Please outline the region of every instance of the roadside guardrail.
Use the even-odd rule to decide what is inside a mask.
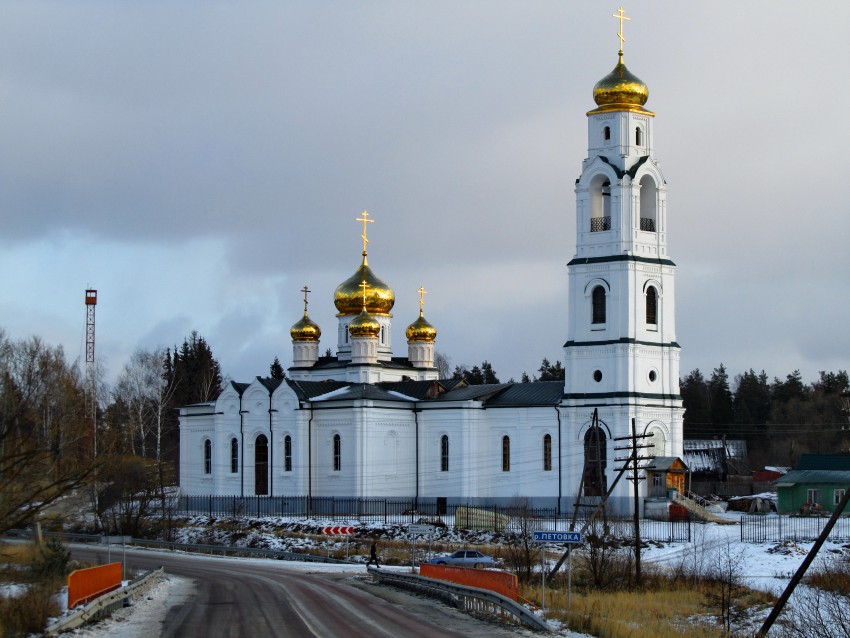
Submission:
[[[55,636],[62,632],[77,628],[88,622],[104,617],[123,605],[125,599],[134,594],[141,593],[163,575],[164,571],[162,567],[156,570],[149,572],[139,580],[127,586],[100,596],[75,612],[59,620],[45,630],[45,636]]]
[[[442,599],[467,611],[474,611],[512,617],[526,626],[539,631],[552,632],[551,627],[541,618],[531,612],[523,606],[504,596],[489,590],[459,585],[449,582],[416,575],[389,571],[368,567],[368,573],[381,582],[413,590]]]

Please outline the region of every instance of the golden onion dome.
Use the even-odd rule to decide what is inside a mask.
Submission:
[[[291,327],[290,331],[291,337],[293,341],[319,341],[321,334],[321,329],[315,322],[310,319],[305,310],[304,317]]]
[[[435,341],[437,331],[424,317],[421,311],[418,319],[408,326],[406,330],[406,336],[408,341],[422,341],[431,342]]]
[[[364,306],[363,282],[366,282],[365,308],[368,313],[379,315],[389,315],[394,305],[395,298],[393,289],[375,275],[368,265],[365,252],[364,251],[362,264],[352,276],[347,279],[336,288],[334,295],[334,304],[338,311],[338,316],[358,314]]]
[[[348,329],[352,337],[372,337],[377,338],[380,332],[381,327],[379,322],[370,315],[364,306],[361,311],[355,319],[349,324]]]
[[[590,113],[627,110],[652,115],[654,114],[642,108],[647,101],[649,94],[648,87],[636,76],[627,69],[623,61],[621,51],[619,60],[613,71],[596,83],[593,90],[593,97],[598,107]]]

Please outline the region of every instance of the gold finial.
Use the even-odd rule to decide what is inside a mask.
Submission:
[[[308,289],[307,285],[305,285],[301,290],[304,294],[304,312],[305,316],[307,315],[308,301],[308,294],[312,291]]]
[[[363,254],[365,258],[367,251],[367,246],[368,242],[367,233],[367,223],[372,223],[376,220],[367,218],[369,215],[367,211],[363,211],[362,216],[355,220],[363,223],[363,233],[361,237],[363,241]]]
[[[618,33],[617,34],[620,41],[620,47],[619,54],[622,58],[623,52],[623,45],[625,41],[625,38],[623,34],[623,30],[624,21],[628,21],[632,19],[625,16],[625,12],[624,8],[620,7],[617,13],[611,15],[618,19],[620,24]]]
[[[424,296],[429,291],[425,291],[424,286],[421,286],[417,292],[419,293],[420,316],[423,316],[424,308]]]

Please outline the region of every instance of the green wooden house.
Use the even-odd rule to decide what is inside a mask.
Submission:
[[[796,468],[778,479],[775,484],[777,489],[778,501],[777,509],[779,514],[816,513],[831,514],[843,497],[846,490],[850,488],[850,455],[834,454],[803,454],[800,458]],[[850,516],[850,508],[843,513]]]

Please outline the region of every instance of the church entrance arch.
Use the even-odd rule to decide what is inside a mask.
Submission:
[[[607,490],[607,478],[606,474],[607,464],[607,439],[605,433],[601,427],[594,425],[589,428],[585,434],[584,445],[583,496],[604,496]]]
[[[262,434],[256,438],[254,449],[255,455],[254,463],[255,477],[255,495],[268,495],[268,440],[266,436]]]

